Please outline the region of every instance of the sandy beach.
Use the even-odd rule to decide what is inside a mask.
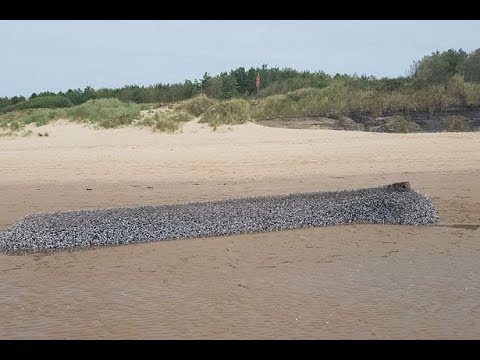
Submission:
[[[259,234],[159,242],[70,252],[16,256],[0,255],[0,339],[73,339],[210,339],[393,339],[476,339],[480,334],[480,133],[393,134],[323,130],[271,128],[251,123],[213,130],[206,125],[187,123],[180,134],[160,134],[132,127],[109,130],[97,130],[63,121],[34,129],[32,137],[0,137],[0,230],[4,230],[24,215],[44,211],[168,204],[239,197],[375,187],[399,181],[409,181],[413,188],[429,196],[440,215],[440,223],[432,226],[347,225]],[[35,134],[48,132],[48,137]]]

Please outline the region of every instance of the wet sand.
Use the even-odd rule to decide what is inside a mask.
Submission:
[[[4,229],[26,213],[64,209],[84,209],[224,199],[235,197],[368,187],[406,180],[431,198],[441,217],[439,225],[414,227],[366,225],[339,226],[250,235],[171,241],[70,252],[16,256],[0,255],[0,338],[76,339],[81,338],[163,338],[167,339],[228,338],[254,339],[417,338],[480,338],[480,133],[454,134],[387,134],[317,130],[300,130],[269,128],[251,124],[212,131],[197,124],[188,124],[181,135],[162,135],[129,128],[97,132],[77,125],[58,124],[45,127],[50,137],[0,138],[0,229]]]

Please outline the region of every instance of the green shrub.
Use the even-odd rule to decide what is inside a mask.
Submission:
[[[199,116],[203,114],[209,107],[217,103],[218,101],[208,98],[205,94],[201,94],[191,99],[182,101],[175,105],[175,109],[183,110],[190,114],[194,116]]]
[[[27,125],[33,123],[37,126],[45,125],[51,121],[57,120],[63,118],[65,118],[66,114],[65,110],[61,109],[49,109],[51,110],[43,109],[39,109],[31,111],[27,111],[23,117],[19,120],[22,122],[22,125]]]
[[[65,118],[66,114],[65,109],[28,109],[28,110],[9,112],[9,113],[0,115],[0,127],[6,129],[8,128],[12,131],[17,131],[21,129],[25,126],[29,124],[34,124],[37,126],[41,126],[46,124],[54,120]]]
[[[1,112],[4,113],[14,111],[30,109],[49,108],[53,109],[57,108],[61,108],[70,107],[74,104],[67,98],[63,96],[57,95],[51,95],[45,96],[37,97],[21,102],[1,108]]]
[[[263,99],[254,106],[252,110],[252,118],[257,119],[262,119],[304,116],[326,116],[327,113],[334,111],[341,114],[346,112],[346,99],[348,98],[341,93],[342,90],[331,86],[324,89],[309,88],[297,90],[284,95],[279,95],[273,96]]]
[[[214,127],[225,124],[231,125],[244,123],[250,120],[250,105],[248,101],[240,99],[231,99],[233,100],[222,101],[208,108],[203,114],[200,120],[201,123],[207,123]]]
[[[192,115],[182,110],[177,111],[173,111],[168,109],[162,109],[156,112],[152,115],[148,114],[135,124],[139,126],[144,126],[151,127],[156,131],[173,133],[179,129],[182,123],[192,120]]]
[[[74,104],[67,98],[63,96],[55,95],[47,96],[37,97],[29,100],[22,104],[21,109],[47,108],[61,108],[70,107]]]
[[[319,88],[323,88],[327,86],[328,80],[313,79],[307,78],[291,78],[274,82],[265,88],[260,91],[260,96],[263,98],[274,95],[280,94],[284,94],[301,89],[306,88],[314,87]]]
[[[480,84],[472,83],[465,83],[465,100],[466,104],[470,106],[479,105],[480,103]]]
[[[286,100],[286,95],[275,95],[263,99],[257,102],[253,106],[251,110],[251,114],[252,118],[257,119],[267,119],[279,117],[285,117],[292,116],[298,111],[293,107],[293,103]]]
[[[403,116],[399,115],[395,115],[388,119],[382,127],[383,130],[387,132],[400,133],[406,133],[415,132],[419,130],[419,125],[413,122],[408,120]]]
[[[41,126],[58,119],[69,119],[77,121],[92,123],[104,128],[111,128],[128,125],[135,119],[139,117],[140,111],[148,107],[145,104],[123,103],[117,99],[103,99],[99,100],[92,100],[80,105],[68,108],[52,109],[28,109],[21,111],[11,112],[0,115],[0,127],[5,128],[9,128],[16,131],[22,128],[26,125],[34,123],[37,126]],[[34,98],[33,100],[44,98]]]
[[[20,123],[18,122],[14,122],[10,123],[10,128],[12,131],[16,131],[20,129]]]
[[[340,129],[346,130],[350,130],[361,131],[365,130],[365,126],[363,124],[355,122],[353,119],[343,116],[342,116],[337,119],[336,118],[335,126]]]
[[[13,111],[4,114],[0,114],[0,128],[4,129],[8,129],[17,125],[12,125],[15,123],[19,123],[20,127],[21,125],[22,124],[18,121],[24,116],[24,111]]]
[[[146,109],[147,105],[143,104],[139,104],[131,102],[125,103],[115,98],[106,99],[90,100],[83,104],[67,109],[66,113],[67,117],[74,120],[92,123],[104,128],[111,128],[129,125],[134,120],[138,118],[140,114],[140,111]]]
[[[465,117],[460,115],[451,115],[446,117],[445,122],[445,129],[449,132],[462,132],[466,130],[467,126],[467,122]]]

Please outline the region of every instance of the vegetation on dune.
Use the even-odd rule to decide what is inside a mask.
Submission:
[[[183,110],[190,114],[194,116],[198,116],[202,115],[205,111],[213,105],[217,103],[217,101],[207,97],[204,93],[196,96],[191,99],[185,100],[180,102],[175,105],[175,110]]]
[[[333,81],[329,86],[323,89],[310,88],[297,90],[284,95],[276,95],[263,99],[252,109],[252,118],[264,119],[283,117],[341,115],[339,114],[362,113],[377,116],[390,112],[426,111],[432,112],[443,110],[452,106],[480,105],[480,84],[467,83],[458,76],[454,76],[447,82],[441,85],[435,84],[426,84],[421,88],[412,83],[402,87],[394,92],[377,88],[374,82],[367,82],[363,84],[355,79]]]
[[[156,109],[158,110],[153,110],[143,116],[143,118],[136,122],[136,126],[141,126],[150,127],[156,131],[173,133],[179,129],[182,123],[189,121],[194,117],[185,111],[181,110],[174,111],[170,109]]]
[[[230,99],[232,100],[223,101],[213,105],[206,110],[201,117],[200,122],[207,123],[215,128],[220,125],[226,124],[227,125],[241,124],[250,120],[250,113],[251,111],[249,102],[242,99]]]
[[[66,118],[78,121],[88,122],[103,128],[111,128],[129,125],[136,119],[139,117],[141,110],[145,110],[148,106],[144,104],[138,104],[131,102],[123,102],[117,99],[112,98],[108,99],[91,100],[83,104],[67,109],[66,114]]]
[[[46,95],[46,96],[30,98],[29,100],[21,101],[6,105],[2,107],[0,106],[0,113],[6,113],[4,112],[23,110],[27,109],[48,108],[52,109],[57,108],[64,108],[73,106],[73,103],[67,98],[63,96],[59,95]],[[0,104],[2,103],[0,98]]]
[[[150,86],[128,86],[118,89],[73,89],[58,93],[46,92],[32,95],[27,99],[21,96],[0,98],[0,131],[2,135],[16,133],[29,124],[43,125],[55,119],[67,119],[92,124],[99,127],[110,128],[134,124],[151,127],[156,130],[174,132],[185,122],[199,116],[200,121],[216,127],[222,124],[237,124],[252,120],[265,120],[282,118],[325,117],[336,120],[337,128],[364,129],[363,125],[351,120],[351,114],[363,114],[375,117],[404,114],[420,111],[434,113],[454,107],[480,106],[480,48],[469,54],[462,50],[450,50],[442,52],[438,51],[424,57],[412,65],[408,76],[395,78],[377,78],[369,76],[345,75],[338,74],[332,76],[323,72],[299,71],[287,68],[269,68],[265,65],[247,70],[242,67],[214,76],[205,73],[203,79],[174,84],[158,84]],[[383,131],[410,132],[416,129],[410,120],[395,118],[384,124]],[[459,131],[468,130],[468,123],[465,119],[445,120],[444,128]],[[262,83],[258,99],[255,85],[255,76],[260,73]],[[143,116],[142,110],[155,108],[160,108]]]
[[[4,131],[17,131],[23,129],[26,125],[33,124],[37,126],[45,125],[46,124],[53,120],[61,119],[66,117],[66,109],[27,109],[29,110],[9,112],[5,114],[0,115],[0,128]]]
[[[20,111],[10,112],[0,115],[0,126],[4,131],[11,130],[16,131],[22,129],[25,125],[33,124],[40,126],[59,119],[68,119],[77,121],[90,123],[103,128],[112,128],[131,124],[133,120],[138,118],[141,110],[148,108],[146,104],[124,103],[116,99],[101,99],[99,100],[91,100],[83,104],[67,108],[53,109],[31,109]]]
[[[467,126],[466,120],[464,116],[458,115],[451,115],[446,117],[445,124],[445,128],[450,132],[461,132],[466,130]]]
[[[380,125],[378,130],[380,131],[398,133],[406,133],[415,132],[420,129],[417,124],[413,122],[408,120],[405,116],[399,115],[395,115],[388,119],[384,124]]]
[[[344,116],[340,116],[336,121],[336,127],[337,129],[350,130],[359,131],[363,131],[365,130],[365,126],[356,122],[352,119]]]

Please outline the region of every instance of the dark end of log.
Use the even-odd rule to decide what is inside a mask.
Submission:
[[[390,188],[397,191],[406,191],[412,188],[409,182],[407,181],[404,182],[400,182],[394,183],[390,185],[387,185],[387,188]]]

